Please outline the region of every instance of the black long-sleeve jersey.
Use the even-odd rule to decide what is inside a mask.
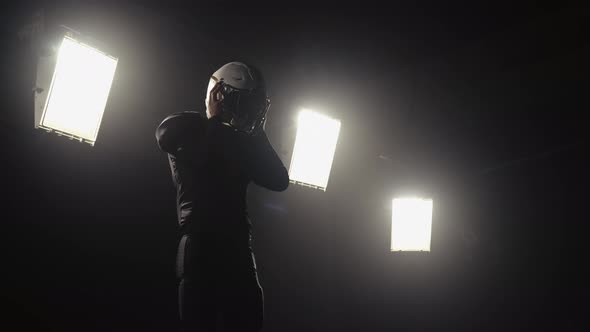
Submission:
[[[178,222],[183,233],[214,232],[220,235],[233,233],[245,227],[250,231],[251,224],[248,215],[246,201],[246,190],[250,181],[273,191],[284,191],[288,186],[289,180],[287,171],[264,133],[254,136],[245,135],[222,123],[215,117],[208,119],[196,112],[180,112],[168,116],[159,126],[156,131],[157,143],[162,151],[167,152],[173,179],[177,192],[177,206]]]

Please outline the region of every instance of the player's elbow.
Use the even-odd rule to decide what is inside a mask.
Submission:
[[[268,189],[273,191],[280,192],[284,191],[288,188],[289,184],[289,179],[288,174],[284,166],[280,171],[275,174],[271,175],[267,173],[264,177],[254,182]]]
[[[285,191],[288,188],[289,184],[289,178],[287,170],[283,167],[275,182],[275,186],[272,190],[279,192]]]
[[[170,136],[168,132],[167,134],[167,129],[165,125],[161,125],[156,129],[155,136],[159,149],[165,152],[170,152]]]
[[[288,187],[289,189],[289,174],[288,174],[286,169],[284,168],[283,167],[283,172],[279,181],[276,192],[277,191],[283,191],[287,190]]]

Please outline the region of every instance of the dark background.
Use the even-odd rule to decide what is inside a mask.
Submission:
[[[168,113],[202,108],[209,75],[227,61],[249,61],[259,66],[267,77],[272,104],[266,128],[271,141],[288,168],[294,139],[296,112],[306,106],[342,120],[342,126],[327,193],[294,185],[278,194],[251,185],[248,198],[254,229],[254,247],[266,302],[265,331],[520,331],[525,330],[582,331],[588,314],[587,185],[586,143],[581,139],[587,126],[590,45],[588,37],[590,12],[584,5],[560,2],[551,5],[420,2],[333,4],[281,2],[232,4],[214,1],[181,4],[70,2],[2,4],[2,105],[0,118],[2,146],[1,274],[2,330],[42,329],[46,331],[173,331],[177,329],[174,265],[177,238],[174,191],[165,155],[157,149],[153,130]],[[32,83],[36,66],[28,38],[18,34],[31,20],[34,10],[44,8],[47,28],[63,23],[102,42],[104,50],[120,58],[97,143],[94,147],[34,129]],[[428,196],[434,199],[432,250],[429,254],[389,253],[391,197],[408,194]]]

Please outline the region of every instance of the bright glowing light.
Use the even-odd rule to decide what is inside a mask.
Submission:
[[[56,65],[48,97],[45,106],[40,126],[66,134],[93,144],[96,140],[108,97],[118,60],[107,55],[89,46],[79,42],[66,35],[63,40],[58,53]]]
[[[391,251],[430,251],[433,203],[431,199],[409,198],[397,198],[392,200],[392,222],[391,245]]]
[[[326,190],[341,125],[340,121],[325,116],[308,110],[304,110],[299,113],[298,120],[298,125],[293,153],[290,166],[289,174],[291,182]]]

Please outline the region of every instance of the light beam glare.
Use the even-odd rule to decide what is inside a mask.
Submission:
[[[431,238],[432,218],[433,203],[431,199],[411,198],[397,198],[392,200],[392,216],[391,251],[430,251]]]
[[[41,126],[83,139],[93,144],[96,140],[115,72],[118,60],[107,55],[89,46],[79,42],[66,35],[59,50],[54,74],[41,122]]]
[[[289,173],[291,182],[309,186],[326,191],[341,125],[340,121],[325,116],[308,110],[304,110],[299,113],[296,137]]]

